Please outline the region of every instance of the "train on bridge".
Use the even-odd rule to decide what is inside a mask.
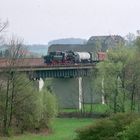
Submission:
[[[65,52],[61,51],[55,51],[53,52],[49,52],[49,54],[45,56],[44,57],[44,62],[47,64],[54,64],[52,65],[59,64],[74,64],[85,63],[83,64],[88,63],[93,63],[105,60],[106,58],[106,53],[104,52],[96,52],[98,53],[92,52],[94,53],[88,52],[81,52],[69,51]]]

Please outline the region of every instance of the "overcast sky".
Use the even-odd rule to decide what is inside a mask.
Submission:
[[[129,32],[136,33],[136,30],[140,29],[140,0],[0,0],[0,19],[4,20],[8,19],[10,24],[7,31],[11,35],[13,34],[25,39],[24,40],[25,43],[36,44],[40,43],[47,44],[48,41],[60,38],[67,38],[71,37],[88,39],[90,36],[97,35],[109,35],[118,34],[124,36]]]

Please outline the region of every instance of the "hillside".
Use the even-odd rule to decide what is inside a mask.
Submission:
[[[74,38],[63,38],[65,39],[61,39],[53,40],[49,42],[48,41],[48,46],[50,46],[56,44],[86,44],[87,40],[86,39]]]

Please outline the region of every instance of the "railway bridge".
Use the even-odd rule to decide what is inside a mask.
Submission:
[[[88,81],[89,83],[89,77],[91,76],[91,72],[93,68],[94,69],[96,65],[95,63],[91,64],[81,64],[53,65],[49,65],[45,64],[43,59],[39,58],[29,58],[23,59],[19,58],[13,63],[12,64],[12,60],[4,59],[0,59],[0,72],[10,69],[11,71],[26,72],[30,79],[36,80],[39,90],[41,90],[43,86],[44,82],[43,80],[47,78],[49,79],[52,78],[53,80],[53,89],[56,95],[59,99],[61,106],[61,107],[66,108],[75,108],[75,107],[80,109],[82,105],[83,92],[83,90],[85,95],[87,91],[86,92],[85,88],[89,87],[89,91],[90,87]]]
[[[28,58],[24,59],[19,59],[14,62],[14,64],[9,62],[7,59],[0,59],[0,72],[4,71],[8,69],[10,69],[14,71],[16,70],[17,71],[24,72],[28,73],[29,77],[32,78],[63,78],[70,77],[68,78],[86,76],[90,75],[91,69],[92,71],[93,67],[94,69],[96,64],[95,63],[91,64],[67,64],[49,65],[45,64],[43,59],[37,58],[27,59]]]

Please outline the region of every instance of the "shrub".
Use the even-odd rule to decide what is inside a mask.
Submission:
[[[115,125],[114,125],[113,121],[112,121],[108,119],[103,119],[98,121],[97,120],[96,124],[89,126],[83,129],[81,129],[77,131],[78,135],[78,138],[75,140],[108,140],[106,139],[111,140],[112,138],[112,137],[116,131]]]
[[[124,139],[129,140],[140,140],[140,119],[137,119],[137,120],[130,124],[131,125],[127,127],[127,129],[124,134]]]
[[[39,92],[33,88],[33,83],[24,75],[19,74],[21,75],[16,75],[14,80],[14,89],[12,89],[13,85],[9,85],[10,87],[9,91],[8,92],[8,96],[7,96],[5,88],[3,86],[2,88],[0,96],[0,135],[11,135],[17,133],[22,133],[25,131],[29,131],[33,132],[34,131],[38,131],[45,128],[46,129],[50,128],[50,126],[52,119],[56,116],[57,112],[57,104],[55,96],[54,96],[47,90],[40,92]],[[5,107],[5,100],[6,101],[8,101],[7,106]],[[6,126],[5,124],[6,121]],[[5,109],[6,108],[6,112]]]
[[[40,93],[42,97],[41,96],[42,100],[41,98],[42,109],[40,123],[40,127],[51,127],[51,123],[54,118],[56,117],[58,109],[57,101],[54,95],[48,91],[43,91]]]
[[[113,121],[115,125],[118,132],[123,131],[124,130],[126,126],[130,125],[130,123],[131,123],[139,117],[139,115],[134,113],[118,113],[113,115],[109,118],[109,119]]]
[[[50,92],[46,91],[41,91],[43,92],[39,92],[31,93],[35,96],[31,96],[25,100],[24,99],[24,103],[20,104],[15,112],[16,112],[15,116],[16,122],[18,125],[18,130],[20,130],[19,132],[23,133],[25,131],[41,131],[39,130],[48,128],[51,129],[51,122],[53,119],[57,114],[57,104],[55,96],[53,96]]]
[[[135,114],[128,113],[122,114],[124,113],[118,113],[120,114],[113,115],[110,117],[105,119],[99,120],[96,123],[81,129],[77,130],[77,139],[75,140],[118,140],[122,139],[123,133],[122,133],[126,128],[128,126],[135,120],[137,119],[139,115]]]

